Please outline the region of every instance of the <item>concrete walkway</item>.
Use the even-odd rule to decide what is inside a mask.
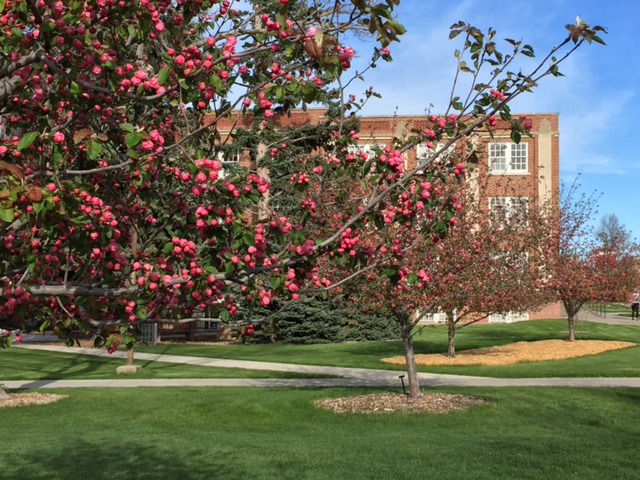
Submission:
[[[640,320],[632,320],[629,316],[625,316],[618,314],[609,312],[603,313],[597,313],[587,309],[582,309],[576,316],[576,321],[582,321],[602,323],[613,325],[621,325],[640,326]]]

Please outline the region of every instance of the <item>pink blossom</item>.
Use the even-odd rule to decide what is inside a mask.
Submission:
[[[145,150],[149,151],[153,151],[154,147],[154,143],[152,141],[148,140],[142,142],[141,147]]]

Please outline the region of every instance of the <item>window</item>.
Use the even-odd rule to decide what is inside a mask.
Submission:
[[[528,213],[528,197],[489,197],[489,209],[492,220],[499,222],[503,222],[510,219],[521,219],[525,220]]]
[[[233,169],[239,166],[240,162],[240,153],[236,152],[232,154],[224,151],[219,151],[217,154],[217,159],[221,162],[222,166],[219,172],[219,179],[223,179],[227,177]]]
[[[491,173],[522,174],[528,173],[528,143],[522,143],[518,144],[514,143],[489,143],[489,165]]]
[[[418,323],[446,323],[446,313],[423,313],[418,310],[416,312],[416,316],[418,319]]]
[[[510,323],[514,322],[527,321],[529,320],[529,316],[528,312],[511,312],[497,313],[491,314],[488,319],[488,323]]]
[[[419,164],[423,161],[429,158],[430,156],[444,148],[445,144],[443,143],[439,143],[430,148],[427,143],[421,143],[416,146],[416,163]],[[455,152],[455,144],[451,144],[447,149],[443,151],[440,155],[435,161],[441,161],[450,158]],[[416,173],[422,174],[424,170],[420,170]]]
[[[348,152],[354,154],[358,152],[363,152],[368,155],[375,149],[384,150],[385,146],[384,144],[366,144],[362,145],[352,145],[348,147]]]
[[[418,323],[446,323],[447,319],[447,315],[446,312],[427,313],[416,309],[416,313],[415,313]],[[455,322],[457,319],[457,315],[455,309],[453,312],[453,321]]]

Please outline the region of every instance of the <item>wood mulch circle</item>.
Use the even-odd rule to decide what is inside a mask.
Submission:
[[[0,397],[0,408],[4,408],[34,405],[42,405],[52,403],[68,397],[68,395],[33,393],[9,393],[7,398]]]
[[[472,406],[487,404],[485,400],[476,397],[461,395],[432,392],[424,392],[417,398],[411,398],[406,395],[389,393],[364,395],[317,400],[314,404],[319,407],[329,409],[336,413],[390,414],[398,412],[421,413],[427,412],[441,414],[459,410],[465,410]]]

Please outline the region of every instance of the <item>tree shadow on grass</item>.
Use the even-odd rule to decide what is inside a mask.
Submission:
[[[171,438],[167,438],[157,448],[145,446],[133,442],[101,443],[80,440],[64,439],[42,451],[19,455],[6,449],[3,456],[11,461],[3,467],[0,477],[25,480],[71,480],[75,479],[108,480],[142,480],[173,479],[185,480],[242,478],[247,479],[255,478],[255,473],[246,470],[244,466],[233,460],[233,452],[219,450],[215,451],[203,451],[194,445],[192,452],[174,451],[171,446]]]

